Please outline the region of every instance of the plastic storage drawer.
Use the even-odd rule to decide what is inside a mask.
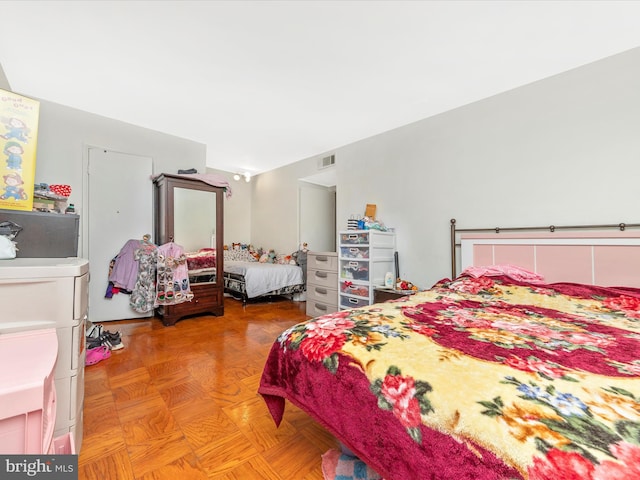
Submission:
[[[337,310],[337,307],[321,302],[317,302],[307,299],[307,303],[306,310],[307,315],[313,317],[317,317],[328,314],[333,313]]]
[[[336,292],[335,288],[331,289],[316,285],[310,286],[307,290],[307,301],[315,302],[319,302],[329,304],[335,304]]]
[[[307,271],[314,270],[320,270],[335,273],[337,270],[337,257],[335,253],[331,252],[325,254],[323,253],[312,252],[307,258]]]
[[[357,308],[367,306],[370,304],[368,299],[358,298],[342,295],[340,295],[340,308]]]
[[[342,233],[340,237],[340,244],[351,245],[369,244],[369,232],[362,232],[360,233]]]
[[[370,297],[370,290],[368,284],[354,284],[352,281],[344,280],[340,282],[340,292],[346,294],[359,296],[364,297]]]
[[[344,258],[361,259],[365,259],[369,258],[369,247],[341,247],[341,257]]]
[[[308,272],[308,277],[307,282],[308,286],[313,285],[321,286],[335,289],[337,282],[337,272],[332,272],[317,270]]]
[[[345,279],[356,280],[369,281],[369,262],[364,261],[352,260],[340,260],[340,278]]]

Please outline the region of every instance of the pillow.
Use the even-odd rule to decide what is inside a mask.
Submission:
[[[500,276],[504,275],[509,277],[514,280],[519,281],[533,283],[544,283],[544,278],[543,276],[518,266],[507,264],[502,265],[480,266],[474,266],[466,268],[460,275],[463,276],[470,276],[476,278],[483,276]]]
[[[232,250],[224,250],[224,261],[236,261],[255,262],[256,260],[254,256],[246,249],[236,249]]]
[[[216,250],[212,248],[204,248],[196,252],[189,252],[185,254],[187,263],[188,270],[196,270],[212,268],[216,268]]]

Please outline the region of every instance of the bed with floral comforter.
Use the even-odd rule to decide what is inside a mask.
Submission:
[[[285,398],[306,411],[387,480],[444,479],[555,479],[610,480],[640,478],[640,289],[606,288],[574,284],[529,283],[500,275],[461,278],[439,282],[430,290],[396,301],[325,315],[294,326],[282,333],[272,347],[258,387],[277,425],[282,420]]]

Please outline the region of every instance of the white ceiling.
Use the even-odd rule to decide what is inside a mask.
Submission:
[[[631,1],[253,1],[68,1],[0,1],[0,62],[13,91],[197,141],[207,145],[207,166],[228,171],[259,173],[315,155],[388,130],[547,77],[640,45],[640,1]]]

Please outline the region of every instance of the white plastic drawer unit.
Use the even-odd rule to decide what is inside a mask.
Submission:
[[[337,252],[309,252],[307,262],[306,314],[310,316],[315,317],[327,314],[332,313],[338,310],[338,296],[337,292],[338,274]]]
[[[338,237],[339,243],[338,272],[339,278],[338,288],[339,294],[339,308],[341,309],[361,307],[373,303],[373,295],[374,287],[383,285],[386,274],[394,271],[395,261],[395,233],[375,230],[353,230],[340,232]]]

